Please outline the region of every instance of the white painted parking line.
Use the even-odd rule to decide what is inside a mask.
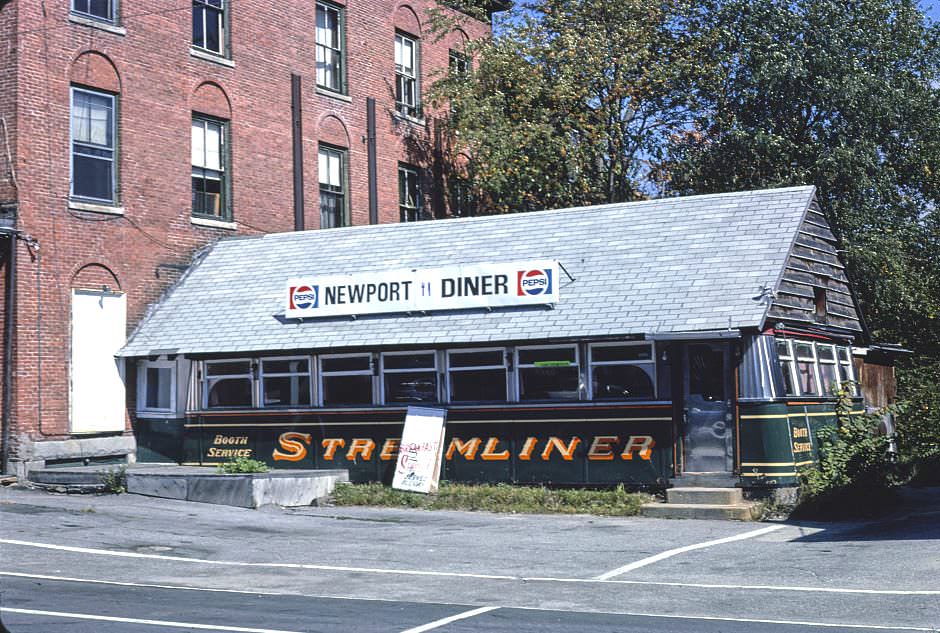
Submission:
[[[75,619],[122,623],[201,630],[220,631],[239,633],[304,633],[300,631],[252,628],[194,623],[106,616],[91,614],[86,614],[1,607],[0,612],[28,615],[35,615]]]
[[[687,552],[711,547],[722,544],[754,538],[781,529],[788,526],[782,525],[775,525],[728,537],[685,546],[668,550],[663,552],[620,567],[595,577],[595,580],[608,580],[629,572]]]
[[[442,627],[453,622],[470,618],[499,609],[499,607],[493,606],[482,607],[444,618],[413,628],[405,630],[401,633],[421,633]]]
[[[721,584],[678,582],[623,580],[605,580],[570,578],[540,577],[518,577],[513,580],[529,583],[539,582],[602,585],[624,585],[754,591],[771,591],[817,593],[877,595],[912,596],[940,596],[940,590],[907,590],[798,586]],[[275,592],[260,590],[245,590],[123,581],[119,581],[6,571],[0,571],[0,576],[119,586],[209,592],[273,596],[308,595],[295,592]],[[396,600],[339,596],[328,596],[336,599],[392,602]]]
[[[160,560],[222,566],[252,567],[257,568],[300,569],[327,571],[341,571],[363,573],[450,577],[496,580],[520,580],[517,576],[414,570],[322,565],[295,563],[265,563],[234,561],[225,561],[155,554],[149,554],[70,546],[6,539],[0,539],[0,544],[5,544],[87,554],[142,559]]]
[[[650,613],[625,612],[616,614],[632,617],[644,618],[688,620],[766,624],[795,625],[809,627],[847,629],[879,630],[892,631],[906,631],[924,633],[940,633],[940,629],[925,627],[898,626],[859,624],[829,623],[822,622],[743,618],[716,616],[681,615],[673,615]],[[541,611],[562,611],[560,610],[521,607],[520,610]]]

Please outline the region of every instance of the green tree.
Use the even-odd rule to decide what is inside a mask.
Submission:
[[[936,395],[940,385],[927,378],[940,376],[940,79],[940,28],[925,17],[914,0],[729,0],[714,8],[709,26],[715,45],[708,63],[720,70],[699,90],[704,106],[694,124],[674,138],[669,160],[662,162],[656,174],[664,190],[677,193],[698,193],[814,183],[820,203],[845,251],[847,264],[875,339],[900,342],[916,353],[900,372],[902,395],[911,401],[907,409],[908,449],[940,454],[940,415]]]
[[[435,84],[434,95],[450,104],[444,124],[451,140],[450,155],[464,152],[471,157],[468,178],[485,212],[504,212],[629,200],[647,196],[649,162],[661,159],[666,139],[689,123],[695,103],[694,83],[703,75],[700,61],[707,47],[700,34],[705,12],[702,4],[689,0],[531,0],[501,16],[493,39],[471,44],[472,67],[466,75],[453,73]]]

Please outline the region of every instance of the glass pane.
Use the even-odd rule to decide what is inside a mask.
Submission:
[[[816,365],[812,362],[797,362],[797,371],[800,390],[803,395],[818,395],[816,380]]]
[[[235,375],[247,375],[251,372],[250,361],[232,361],[230,362],[207,363],[205,367],[206,375],[209,376]]]
[[[196,120],[192,122],[191,131],[191,161],[193,166],[205,167],[205,127],[203,121]]]
[[[172,372],[171,368],[159,367],[148,367],[146,370],[146,384],[145,407],[148,409],[168,409],[172,408],[171,394],[172,390],[171,376]]]
[[[329,9],[319,4],[317,8],[316,43],[334,48],[338,48],[337,11]]]
[[[110,0],[90,0],[88,3],[89,8],[88,13],[97,17],[108,20],[112,19],[110,4]]]
[[[813,360],[813,355],[812,344],[806,343],[798,343],[795,345],[797,357],[801,359],[806,359]]]
[[[519,369],[520,391],[520,400],[578,400],[579,373],[577,367],[540,367]]]
[[[435,357],[434,353],[425,353],[423,354],[383,356],[383,362],[385,370],[408,369],[433,369],[435,366]]]
[[[222,35],[221,18],[221,12],[217,10],[206,10],[205,27],[205,48],[215,52],[221,52]]]
[[[837,352],[839,362],[848,363],[849,361],[849,355],[848,348],[840,346],[841,347],[837,347]]]
[[[205,163],[202,167],[218,171],[222,171],[221,160],[221,134],[222,126],[218,123],[206,121],[205,124]]]
[[[822,385],[822,395],[833,395],[832,387],[837,383],[837,372],[836,365],[832,364],[820,364],[819,368]]]
[[[592,347],[592,362],[630,361],[652,360],[652,347],[649,345],[631,345],[629,346],[600,346]]]
[[[251,392],[252,388],[252,382],[250,378],[222,378],[209,381],[208,407],[212,408],[223,407],[244,407],[251,406],[252,402]]]
[[[222,216],[222,207],[221,203],[222,195],[222,182],[217,178],[213,178],[206,175],[194,176],[192,180],[193,186],[193,212],[197,214],[210,215],[220,217]]]
[[[790,352],[788,342],[783,340],[776,340],[777,351],[778,357],[790,357]]]
[[[72,191],[75,196],[108,201],[113,201],[113,193],[112,189],[113,183],[112,166],[113,164],[111,160],[95,158],[76,154],[73,158],[73,182]]]
[[[294,375],[296,376],[264,377],[264,406],[310,406],[310,380],[308,375]]]
[[[788,395],[799,395],[795,389],[795,386],[793,382],[792,365],[792,361],[786,360],[781,360],[780,364],[783,380],[785,393]]]
[[[323,402],[325,406],[362,405],[372,405],[372,377],[368,375],[355,375],[353,376],[324,376],[322,380],[323,392]]]
[[[320,194],[321,224],[321,228],[331,228],[340,227],[345,225],[344,199],[342,195],[329,192],[321,189]]]
[[[574,347],[567,347],[563,348],[535,349],[519,349],[519,365],[531,365],[539,363],[547,363],[551,364],[558,363],[576,364],[576,351]]]
[[[608,365],[595,367],[592,371],[593,381],[593,393],[595,399],[626,399],[633,398],[654,399],[654,394],[653,380],[645,369],[653,369],[634,365]]]
[[[108,96],[92,94],[80,91],[73,92],[72,130],[73,140],[112,148],[111,114],[112,108],[112,99]]]
[[[362,356],[333,358],[321,358],[321,368],[323,372],[369,371],[370,371],[370,357],[366,355]]]
[[[384,375],[386,404],[421,402],[437,402],[437,374],[433,372],[404,372]]]
[[[688,354],[689,360],[689,396],[696,395],[707,402],[726,400],[725,387],[724,352],[720,349],[714,349],[707,345],[690,345]]]
[[[450,353],[449,364],[451,368],[488,366],[495,365],[502,366],[504,363],[504,350],[491,350],[486,351]]]
[[[487,401],[506,401],[507,397],[506,390],[506,369],[491,369],[489,370],[480,370],[453,372],[450,376],[451,401],[456,402]]]
[[[817,349],[818,359],[821,361],[834,361],[835,357],[833,347],[834,346],[828,345],[817,344]]]
[[[192,22],[192,36],[193,46],[203,48],[207,47],[205,44],[204,31],[205,11],[203,7],[197,5],[193,7]]]
[[[282,373],[309,373],[308,363],[308,359],[304,358],[300,359],[291,359],[263,360],[263,374]]]

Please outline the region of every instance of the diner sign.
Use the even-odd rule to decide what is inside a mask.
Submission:
[[[288,281],[285,316],[289,318],[302,318],[401,312],[433,311],[557,303],[559,299],[558,278],[559,263],[553,260],[532,260],[510,263],[461,265],[422,269],[406,269],[292,279]]]

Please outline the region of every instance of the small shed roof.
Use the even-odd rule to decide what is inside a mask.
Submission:
[[[803,218],[814,199],[814,187],[802,187],[673,198],[497,216],[273,234],[221,240],[190,268],[179,284],[147,315],[119,355],[144,356],[162,353],[204,354],[426,345],[430,346],[635,335],[651,336],[760,327],[768,308],[767,289],[776,289]],[[558,259],[573,279],[561,274],[560,301],[553,309],[543,306],[434,312],[419,315],[393,314],[296,320],[284,319],[286,283],[289,278],[462,264],[511,262],[531,259]]]

